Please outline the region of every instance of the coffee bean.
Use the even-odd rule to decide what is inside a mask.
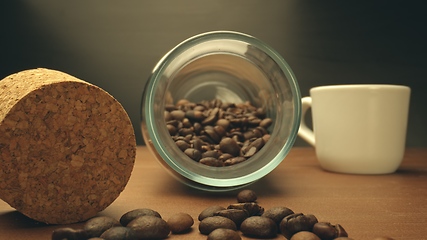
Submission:
[[[167,127],[169,134],[173,136],[174,135],[177,133],[177,128],[171,124],[167,124]]]
[[[301,231],[296,233],[289,239],[292,240],[323,240],[320,238],[315,234],[311,232],[307,231]]]
[[[174,111],[172,110],[177,110],[176,106],[172,104],[165,104],[165,110],[169,112]]]
[[[108,240],[137,240],[136,233],[131,229],[127,227],[120,226],[116,226],[108,229],[100,236],[101,239]]]
[[[208,157],[207,157],[200,159],[200,161],[199,162],[205,165],[211,166],[214,167],[219,167],[224,166],[224,163],[220,160],[216,159],[218,158]]]
[[[235,104],[233,103],[225,103],[218,99],[196,103],[184,99],[178,101],[174,107],[170,105],[165,106],[165,120],[167,124],[167,129],[172,138],[180,150],[184,152],[188,148],[192,148],[196,149],[202,153],[206,151],[215,150],[219,151],[217,159],[224,154],[229,154],[233,157],[227,156],[220,159],[225,164],[220,164],[212,159],[200,161],[204,164],[217,167],[234,165],[242,162],[256,154],[268,139],[268,131],[264,128],[269,126],[270,119],[265,118],[265,110],[253,106],[248,102]],[[200,159],[190,154],[185,153],[193,160],[197,161]],[[247,139],[249,142],[244,143]]]
[[[245,235],[252,237],[261,238],[273,238],[277,235],[278,229],[277,231],[277,226],[275,222],[269,218],[267,218],[259,216],[253,216],[248,218],[243,221],[240,227],[241,232]]]
[[[270,137],[270,134],[266,134],[262,136],[262,140],[263,139],[265,143],[269,141]]]
[[[226,119],[219,119],[216,123],[217,126],[221,126],[224,130],[227,130],[228,129],[230,125],[230,121]]]
[[[230,229],[220,228],[214,230],[208,235],[207,240],[241,240],[241,238],[239,234],[235,231]]]
[[[224,162],[224,166],[229,166],[233,165],[246,161],[246,158],[244,157],[235,157],[228,159],[225,161]]]
[[[193,126],[192,122],[187,118],[185,118],[181,121],[182,123],[183,128],[192,128]]]
[[[170,112],[171,115],[173,119],[180,121],[183,119],[184,119],[185,115],[185,112],[181,110],[174,110]]]
[[[209,114],[201,123],[203,125],[212,125],[218,120],[218,116],[219,110],[218,108],[214,108]]]
[[[198,122],[202,121],[205,117],[201,111],[197,110],[188,110],[187,112],[186,110],[185,117],[186,117],[191,120],[197,121]]]
[[[280,228],[280,223],[284,217],[295,213],[290,209],[286,207],[274,207],[269,209],[268,209],[261,215],[264,217],[270,218],[271,219],[275,222],[278,227],[279,230]]]
[[[142,216],[138,217],[130,222],[127,226],[127,227],[132,229],[135,233],[138,239],[161,239],[165,238],[169,235],[170,231],[169,227],[166,221],[161,218],[153,216],[145,215],[146,216]]]
[[[199,230],[201,234],[207,235],[216,229],[221,228],[231,229],[236,231],[237,229],[236,225],[233,221],[228,218],[220,216],[211,216],[213,217],[208,217],[203,219],[199,224]]]
[[[205,152],[202,155],[203,159],[205,157],[210,157],[218,159],[220,155],[220,153],[218,151],[214,150],[209,150]]]
[[[254,202],[247,202],[245,203],[240,203],[232,204],[227,207],[227,209],[240,209],[245,210],[248,212],[249,216],[261,216],[264,212],[264,208]]]
[[[65,239],[70,240],[86,240],[88,237],[86,231],[82,229],[75,229],[67,227],[65,227],[56,229],[52,232],[51,239],[54,240],[61,240]]]
[[[323,240],[330,240],[334,239],[338,237],[348,237],[347,233],[342,226],[338,224],[336,225],[332,225],[331,223],[327,222],[319,222],[314,224],[312,231],[314,233],[318,236]]]
[[[218,135],[212,127],[208,127],[210,128],[205,128],[205,130],[206,136],[207,136],[211,139],[213,143],[219,143],[219,142],[221,139],[220,135]]]
[[[183,151],[184,151],[191,146],[186,142],[183,140],[179,140],[175,142],[178,147]]]
[[[266,129],[271,126],[272,122],[272,119],[270,118],[266,118],[262,120],[259,125],[260,126]]]
[[[317,218],[313,215],[307,214],[309,215],[305,215],[301,213],[295,213],[289,215],[282,219],[280,223],[280,230],[283,235],[288,239],[289,239],[296,233],[302,231],[312,231],[314,224],[318,222]]]
[[[228,218],[233,221],[236,225],[237,228],[239,228],[241,224],[245,219],[249,217],[249,215],[247,211],[246,210],[238,209],[227,209],[219,211],[213,214],[216,216],[222,216]]]
[[[189,214],[185,213],[177,213],[173,215],[167,220],[167,224],[169,225],[169,229],[170,229],[172,233],[182,233],[189,230],[192,226],[194,224],[194,220]]]
[[[237,202],[240,203],[251,202],[255,202],[257,200],[257,196],[255,192],[252,190],[247,189],[240,191],[237,195]]]
[[[225,136],[227,133],[225,129],[221,126],[214,126],[213,129],[217,135],[221,138]]]
[[[199,161],[202,157],[202,153],[198,150],[194,148],[188,148],[184,150],[184,153],[193,160],[195,161]]]
[[[233,155],[226,153],[222,154],[217,158],[220,160],[224,162],[229,159],[234,157],[233,156]]]
[[[256,147],[247,147],[246,149],[245,147],[244,156],[246,158],[248,158],[253,156],[257,151]]]
[[[317,222],[313,227],[313,233],[320,237],[322,239],[327,239],[325,240],[334,239],[336,236],[336,229],[330,223],[322,222]]]
[[[154,216],[160,218],[161,218],[161,216],[157,211],[147,208],[142,208],[138,209],[135,209],[127,212],[121,216],[120,220],[119,220],[122,226],[126,226],[133,220],[138,217],[142,216],[146,216],[146,215],[150,216]]]
[[[205,218],[214,216],[215,213],[222,210],[223,210],[227,209],[221,206],[214,205],[206,208],[199,214],[198,219],[200,221],[201,221]]]
[[[228,153],[234,156],[238,156],[239,152],[240,152],[240,148],[236,141],[231,138],[227,137],[221,140],[219,144],[220,146],[220,150],[225,153]]]
[[[91,219],[90,219],[84,224],[83,228],[89,238],[94,237],[100,237],[103,232],[112,227],[121,225],[119,221],[111,217],[105,216],[101,216],[99,217],[95,217]]]
[[[181,128],[178,131],[179,135],[183,136],[192,135],[194,134],[194,132],[193,128],[189,127],[191,128],[183,128],[185,127]]]

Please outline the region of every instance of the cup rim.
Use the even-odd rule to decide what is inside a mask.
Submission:
[[[398,90],[398,89],[405,90],[410,90],[410,87],[406,86],[407,85],[391,84],[379,84],[375,83],[369,84],[364,83],[362,84],[341,84],[329,85],[317,86],[310,89],[310,92],[333,90],[393,90],[391,89]]]

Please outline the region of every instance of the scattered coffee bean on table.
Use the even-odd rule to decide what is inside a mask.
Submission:
[[[240,191],[237,195],[237,202],[239,203],[252,202],[256,202],[257,198],[257,196],[255,192],[252,190],[247,189]]]
[[[179,101],[174,105],[166,105],[164,116],[168,131],[178,147],[183,152],[191,159],[202,164],[215,167],[221,167],[234,165],[245,161],[256,154],[266,143],[270,136],[268,129],[273,123],[272,119],[267,117],[265,109],[256,107],[249,102],[241,103],[227,103],[217,99],[195,103],[184,99]]]
[[[90,219],[84,224],[83,228],[89,238],[96,237],[100,237],[103,232],[112,227],[119,226],[121,226],[120,222],[117,220],[111,217],[105,216],[101,216],[99,217],[95,217]]]
[[[108,229],[101,234],[100,239],[111,240],[136,240],[138,239],[135,232],[131,229],[127,227],[120,226],[116,226]]]
[[[249,213],[245,210],[241,209],[227,209],[219,211],[213,214],[216,216],[222,216],[228,218],[234,222],[238,228],[239,228],[241,224],[245,219],[249,217]]]
[[[226,208],[229,209],[240,209],[245,210],[248,212],[249,216],[261,216],[264,212],[264,208],[257,203],[253,202],[248,202],[244,203],[237,203],[231,204]]]
[[[240,229],[241,231],[244,235],[253,237],[258,238],[272,238],[276,237],[277,233],[278,232],[276,223],[271,219],[269,218],[258,216],[253,216],[244,220],[241,225]]]
[[[338,237],[348,237],[348,234],[340,224],[334,225],[328,222],[319,222],[314,224],[312,231],[314,233],[322,239],[334,239]]]
[[[177,213],[173,215],[167,220],[167,222],[172,233],[182,233],[187,231],[191,229],[192,225],[194,224],[194,220],[189,214],[185,213]]]
[[[161,218],[153,216],[146,215],[137,218],[132,221],[126,226],[136,232],[137,239],[162,239],[166,238],[170,234],[170,230],[168,225],[166,221]]]
[[[314,225],[318,222],[317,218],[313,215],[309,214],[306,215],[302,213],[296,213],[288,215],[284,218],[283,219],[280,224],[280,230],[283,235],[288,239],[289,239],[296,233],[302,231],[312,231]]]
[[[261,215],[264,217],[266,217],[272,219],[276,224],[278,228],[279,231],[280,229],[280,223],[284,217],[295,213],[290,209],[286,207],[282,207],[278,206],[280,207],[273,207],[269,209],[268,209]]]
[[[52,232],[52,236],[51,238],[52,240],[75,239],[87,239],[88,237],[86,232],[82,229],[75,229],[67,227],[65,227],[56,229]]]
[[[199,222],[199,230],[202,234],[206,235],[210,234],[213,230],[220,228],[224,228],[233,230],[237,230],[237,226],[236,225],[231,219],[221,216],[215,216],[211,217],[208,217]]]
[[[206,208],[199,214],[198,219],[200,221],[201,221],[205,218],[214,216],[216,212],[223,210],[227,209],[226,208],[222,206],[213,205]]]
[[[287,240],[353,240],[339,223],[334,225],[328,222],[320,221],[313,215],[298,213],[284,206],[277,206],[266,210],[256,202],[243,202],[231,203],[227,208],[217,205],[206,207],[198,216],[200,233],[207,236],[207,240],[241,240],[240,233],[247,237],[259,239],[274,238],[281,233]],[[90,219],[85,223],[82,229],[76,229],[65,227],[56,229],[52,232],[51,240],[133,240],[156,239],[173,239],[173,234],[183,234],[190,233],[194,222],[193,218],[188,214],[182,212],[171,215],[167,221],[163,220],[159,212],[148,208],[140,208],[127,212],[121,216],[120,221],[107,216],[101,216]],[[386,236],[374,238],[373,240],[394,240]],[[243,190],[236,195],[243,195],[254,191],[248,190]]]
[[[147,208],[138,208],[140,209],[135,209],[128,212],[122,215],[120,219],[120,222],[122,226],[126,226],[133,220],[138,217],[143,216],[150,215],[148,216],[153,216],[161,218],[161,216],[157,211]]]

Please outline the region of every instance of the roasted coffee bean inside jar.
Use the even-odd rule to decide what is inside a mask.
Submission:
[[[272,124],[272,119],[266,117],[266,113],[265,109],[256,107],[249,102],[241,103],[227,103],[217,99],[195,103],[184,99],[179,101],[174,105],[166,105],[164,117],[166,122],[169,133],[179,149],[185,153],[189,158],[195,161],[209,166],[220,167],[234,165],[245,161],[257,153],[266,143],[270,136],[268,129]]]

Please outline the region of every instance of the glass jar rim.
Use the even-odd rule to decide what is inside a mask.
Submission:
[[[282,162],[292,146],[295,140],[299,126],[301,111],[300,99],[301,99],[298,85],[295,76],[286,62],[277,52],[265,43],[254,37],[243,33],[231,31],[213,31],[196,35],[185,40],[172,49],[161,58],[154,68],[151,76],[145,87],[143,100],[141,109],[144,109],[141,113],[143,128],[143,134],[145,139],[157,156],[164,160],[162,164],[172,172],[180,180],[186,184],[196,188],[212,191],[221,191],[239,188],[258,180],[270,172]],[[275,64],[279,65],[291,86],[293,102],[295,108],[292,121],[295,126],[293,127],[289,138],[276,157],[258,169],[245,175],[234,178],[222,179],[216,179],[196,174],[182,167],[171,159],[167,151],[162,145],[162,140],[156,135],[156,131],[146,131],[155,129],[155,122],[152,105],[152,90],[156,88],[157,80],[161,78],[165,70],[169,66],[170,61],[192,47],[196,46],[201,43],[217,40],[223,40],[240,41],[255,46],[274,60]],[[147,138],[151,141],[149,144]]]

